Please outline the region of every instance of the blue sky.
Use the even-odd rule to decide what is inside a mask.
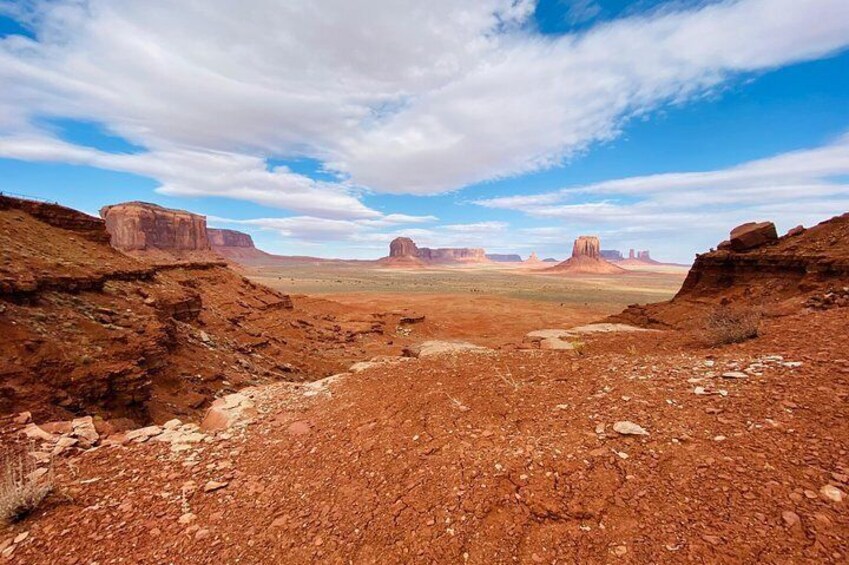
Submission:
[[[772,219],[784,230],[849,211],[849,5],[837,0],[674,1],[508,0],[416,3],[374,1],[371,10],[335,0],[285,5],[256,0],[249,16],[233,14],[230,2],[59,2],[0,2],[0,97],[0,190],[51,199],[94,214],[102,205],[139,199],[206,214],[211,225],[250,231],[258,245],[275,253],[364,258],[384,256],[390,238],[407,234],[426,246],[483,246],[489,251],[564,257],[579,234],[600,234],[604,248],[651,249],[655,257],[682,262],[722,240],[730,228],[742,221]]]

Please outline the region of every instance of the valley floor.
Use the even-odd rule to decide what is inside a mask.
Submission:
[[[707,350],[679,332],[598,335],[587,339],[581,351],[499,350],[431,357],[379,365],[313,385],[278,383],[250,391],[259,413],[249,425],[204,436],[178,449],[166,442],[105,446],[56,463],[56,491],[34,515],[0,533],[8,561],[20,563],[517,563],[799,563],[846,563],[849,528],[846,494],[849,482],[849,360],[846,353],[846,310],[836,309],[766,320],[762,337],[742,344]],[[641,426],[648,435],[621,435],[613,425],[624,420]]]

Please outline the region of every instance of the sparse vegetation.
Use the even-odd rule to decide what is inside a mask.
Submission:
[[[52,467],[38,467],[35,460],[29,455],[29,450],[21,445],[5,446],[0,453],[0,465],[2,469],[0,476],[0,522],[15,522],[24,518],[36,508],[53,489],[53,478]]]
[[[741,342],[758,337],[762,315],[759,310],[752,308],[740,308],[736,309],[726,306],[722,306],[711,312],[707,317],[701,333],[702,341],[708,345],[715,346]]]

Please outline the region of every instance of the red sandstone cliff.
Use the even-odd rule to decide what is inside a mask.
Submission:
[[[111,242],[114,247],[123,251],[141,251],[154,250],[177,251],[210,251],[211,247],[208,236],[205,217],[185,211],[165,208],[154,204],[139,202],[129,202],[103,207],[99,213],[106,223],[106,228],[111,236]]]
[[[686,327],[692,324],[696,313],[722,305],[762,309],[775,313],[794,310],[825,293],[844,293],[843,289],[849,286],[849,213],[823,222],[809,229],[795,228],[782,237],[777,237],[774,224],[767,222],[745,224],[734,229],[729,240],[721,244],[723,248],[698,255],[679,292],[671,301],[655,304],[631,306],[616,319],[648,326],[667,326]]]
[[[405,237],[397,237],[390,244],[390,255],[378,261],[378,265],[387,266],[410,267],[422,267],[428,264],[476,263],[487,263],[492,262],[486,256],[485,250],[481,248],[419,248],[411,238]]]
[[[544,270],[546,272],[572,274],[619,274],[627,271],[601,258],[600,253],[600,242],[597,236],[580,236],[575,240],[571,257],[555,266]]]
[[[237,248],[254,249],[255,247],[252,237],[248,234],[234,230],[209,228],[207,230],[208,239],[213,249],[220,248]]]

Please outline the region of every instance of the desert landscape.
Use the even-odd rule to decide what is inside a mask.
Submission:
[[[389,0],[0,0],[0,565],[345,565],[848,564],[849,546],[849,0]]]
[[[0,196],[2,250],[2,434],[7,476],[2,508],[5,518],[0,554],[12,562],[109,562],[124,555],[139,563],[182,562],[473,562],[629,561],[633,562],[844,561],[847,526],[844,497],[849,480],[846,452],[849,364],[842,352],[849,292],[849,214],[779,237],[771,223],[741,225],[716,251],[700,255],[690,270],[603,263],[596,238],[577,238],[571,258],[558,264],[489,261],[485,257],[410,261],[411,248],[368,263],[277,256],[257,250],[247,234],[215,232],[202,216],[136,202],[103,209],[105,221],[53,204]],[[8,493],[10,482],[24,491]]]

